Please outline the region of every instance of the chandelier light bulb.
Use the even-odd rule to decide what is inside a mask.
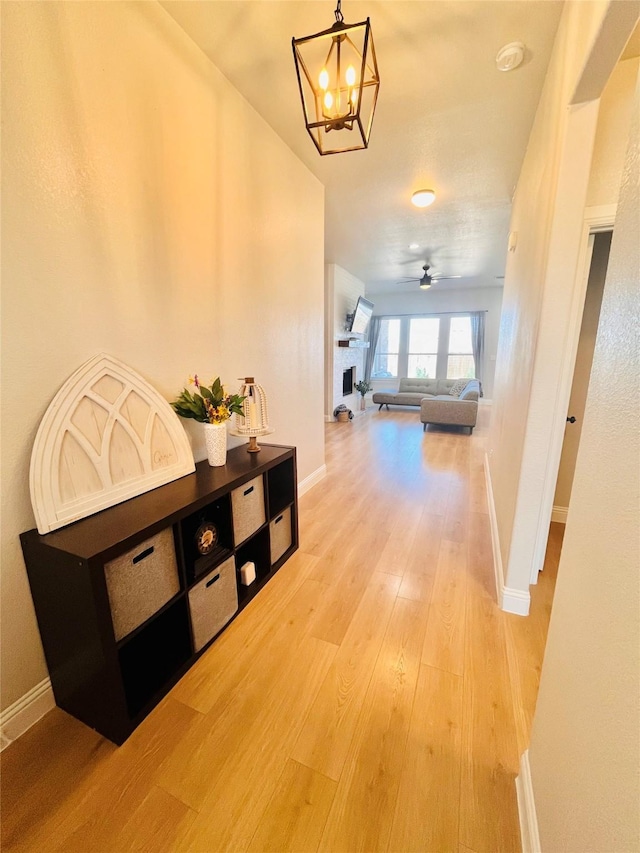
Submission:
[[[414,206],[421,208],[427,207],[435,201],[436,195],[432,189],[422,189],[413,193],[411,200]]]
[[[346,81],[348,86],[354,86],[356,79],[356,73],[354,68],[350,65],[347,69],[346,74]]]
[[[332,92],[327,91],[325,94],[324,98],[324,102],[325,108],[330,111],[333,105],[333,97],[331,93]]]
[[[319,85],[321,89],[326,91],[328,87],[329,83],[329,75],[327,69],[323,68],[319,76]]]

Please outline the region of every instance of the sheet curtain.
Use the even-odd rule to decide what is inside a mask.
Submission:
[[[366,350],[364,366],[364,377],[365,381],[370,382],[375,358],[375,353],[379,339],[382,317],[378,316],[374,316],[370,319],[368,334],[369,348]]]
[[[474,358],[476,378],[482,383],[484,362],[484,343],[485,321],[485,311],[470,312],[472,348]]]

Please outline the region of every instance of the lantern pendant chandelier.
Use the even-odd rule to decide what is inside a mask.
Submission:
[[[345,24],[341,10],[341,0],[337,0],[334,24],[328,29],[314,35],[292,40],[293,53],[306,127],[320,155],[364,149],[368,146],[380,82],[369,18],[358,24]]]

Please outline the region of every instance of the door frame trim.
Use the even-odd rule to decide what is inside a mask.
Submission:
[[[566,400],[568,405],[572,385],[589,274],[594,234],[614,229],[617,204],[585,207],[579,255],[579,261],[573,285],[571,321],[562,358],[562,371],[559,386],[558,399]],[[536,534],[530,583],[537,583],[539,573],[543,568],[564,437],[567,411],[557,410],[555,414],[552,439],[548,447],[545,469],[542,499]]]

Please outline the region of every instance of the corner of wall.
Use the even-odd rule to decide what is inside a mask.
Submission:
[[[529,614],[531,600],[529,592],[511,588],[504,586],[502,592],[500,606],[503,611],[516,615],[523,616],[528,616]]]
[[[499,532],[490,469],[489,456],[485,452],[484,461],[484,467],[490,525],[497,603],[503,611],[527,617],[530,607],[530,596],[529,592],[505,586],[504,575],[500,546]]]
[[[358,396],[354,393],[347,395],[342,395],[342,372],[353,366],[356,370],[356,380],[362,378],[364,365],[364,349],[343,347],[338,349],[337,339],[345,337],[344,324],[346,314],[354,309],[359,296],[364,295],[365,283],[338,265],[327,264],[326,280],[328,283],[326,288],[327,298],[325,321],[326,339],[325,379],[326,383],[325,418],[333,420],[332,414],[336,405],[343,403],[356,409]]]
[[[331,420],[333,394],[334,348],[334,333],[333,329],[335,264],[325,264],[324,291],[324,320],[325,332],[324,353],[325,357],[324,362],[324,413],[325,421]]]
[[[325,463],[303,480],[298,483],[298,496],[300,497],[309,491],[323,479],[327,476],[327,469]]]

